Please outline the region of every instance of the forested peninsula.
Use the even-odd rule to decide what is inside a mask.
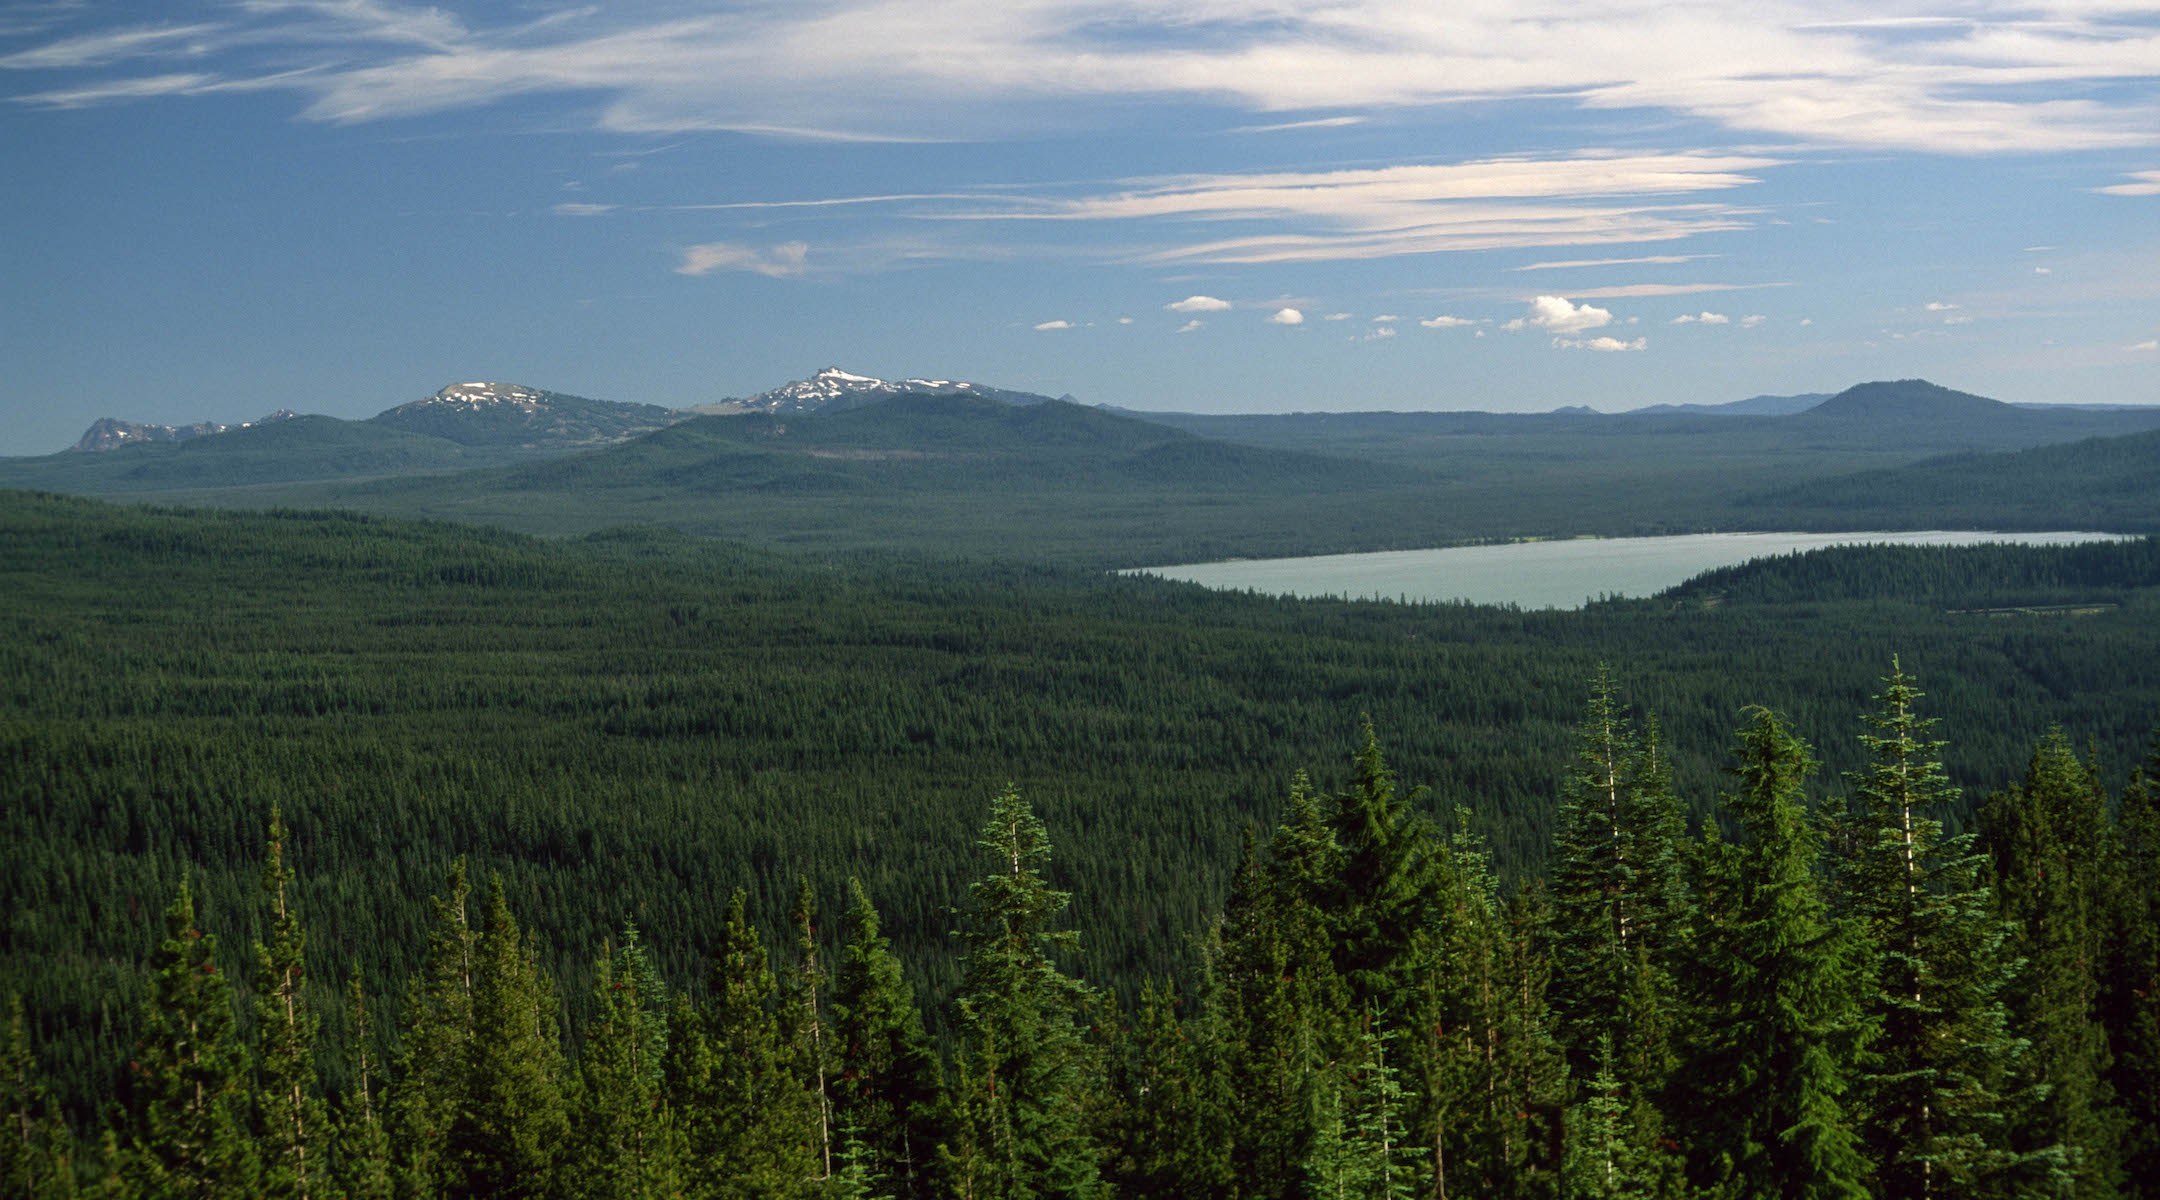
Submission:
[[[319,513],[185,513],[16,494],[0,497],[9,602],[0,773],[7,792],[5,1186],[16,1195],[1048,1196],[2140,1196],[2158,1179],[2160,857],[2153,542],[2016,551],[1823,554],[1710,577],[1663,597],[1548,615],[1461,606],[1285,602],[1037,568],[785,556],[628,529],[556,544],[474,529]]]

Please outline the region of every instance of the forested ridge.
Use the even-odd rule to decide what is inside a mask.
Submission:
[[[2084,975],[1962,977],[1960,1019],[2034,1045],[1970,1085],[1973,1120],[1923,1156],[1962,1183],[1899,1195],[2136,1188],[2139,1064],[2134,900],[2152,895],[2144,777],[2128,777],[2157,711],[2150,541],[2104,572],[2043,549],[2017,577],[2022,602],[2084,603],[2085,616],[1990,618],[1962,612],[1997,567],[1983,558],[1890,571],[1926,585],[1686,595],[1551,614],[1452,606],[1282,602],[1081,573],[888,558],[803,559],[636,530],[553,544],[479,530],[315,513],[205,515],[12,494],[0,509],[8,601],[0,761],[8,802],[5,986],[23,997],[15,1097],[41,1088],[87,1146],[75,1158],[126,1186],[285,1188],[270,1121],[325,1130],[310,1191],[365,1190],[371,1161],[411,1194],[894,1194],[902,1177],[929,1194],[1635,1194],[1684,1184],[1714,1194],[1778,1194],[1794,1169],[1691,1062],[1723,1059],[1763,953],[1814,927],[1826,960],[1792,965],[1797,993],[1851,995],[1853,1012],[1797,1013],[1814,1084],[1790,1101],[1823,1128],[1825,1194],[1885,1186],[1916,1137],[1872,1077],[1893,1021],[1883,963],[1914,957],[1864,902],[1866,803],[1842,812],[1881,753],[1850,733],[1913,672],[1953,740],[1921,754],[1964,791],[1919,802],[1947,826],[1922,927],[1957,926],[1959,963],[2069,956]],[[1590,926],[1568,873],[1587,850],[1585,690],[1650,757],[1621,753],[1673,865],[1661,892],[1664,949],[1583,950]],[[157,1146],[183,1123],[143,1076],[163,1005],[225,1005],[230,1090],[185,1118],[222,1157],[177,1164]],[[850,1020],[874,1010],[912,1099],[871,1101]],[[298,1003],[315,1037],[298,1086],[259,1049]],[[260,966],[286,945],[274,894],[305,930],[304,987]],[[1656,1045],[1595,1026],[1619,985]],[[1798,730],[1827,762],[1812,785],[1798,780]],[[223,997],[185,999],[182,978],[236,980]],[[2029,916],[2078,910],[2083,932]]]

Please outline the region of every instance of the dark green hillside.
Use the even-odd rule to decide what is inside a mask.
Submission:
[[[1698,606],[1622,601],[1575,613],[1264,599],[1094,573],[891,558],[807,559],[642,529],[551,543],[485,529],[340,514],[157,511],[9,492],[0,505],[0,990],[18,989],[78,1102],[126,1055],[145,960],[182,869],[233,952],[253,929],[261,829],[271,802],[284,808],[322,999],[356,966],[376,996],[398,997],[450,857],[469,853],[478,878],[499,870],[579,1012],[593,948],[634,916],[676,982],[693,982],[735,885],[750,888],[755,912],[780,914],[799,871],[837,908],[846,876],[861,876],[924,980],[951,983],[949,906],[960,903],[985,798],[1016,781],[1059,832],[1058,878],[1076,892],[1087,974],[1129,994],[1147,976],[1186,974],[1245,827],[1274,821],[1293,770],[1333,789],[1348,776],[1344,748],[1369,714],[1403,777],[1434,786],[1419,810],[1443,819],[1463,805],[1512,877],[1541,862],[1585,680],[1601,659],[1662,719],[1686,804],[1707,809],[1740,707],[1770,702],[1816,741],[1831,773],[1856,766],[1851,724],[1893,654],[1924,679],[1955,741],[1951,777],[1973,786],[2010,777],[2050,722],[2096,744],[2111,773],[2137,755],[2160,707],[2160,591],[2129,578],[2112,592],[2120,606],[2073,618],[1959,616],[1963,596],[1839,598],[1832,590]]]
[[[1862,420],[1899,424],[1923,424],[1950,421],[1994,421],[2020,411],[2003,402],[1944,387],[1919,378],[1895,381],[1878,381],[1855,385],[1795,415],[1817,422]]]
[[[224,439],[198,439],[204,469],[131,478],[89,458],[0,462],[0,482],[78,493],[245,506],[348,507],[389,515],[483,522],[543,535],[577,535],[618,524],[649,524],[759,544],[843,551],[883,549],[1102,568],[1254,557],[1414,548],[1513,537],[1618,536],[1742,529],[1912,527],[1950,519],[1914,499],[1869,507],[1826,507],[1791,489],[1865,470],[1903,467],[1934,455],[2037,445],[2160,423],[2160,410],[2024,411],[1922,385],[1862,385],[1831,418],[1660,414],[1345,413],[1225,417],[1161,416],[1179,427],[1057,401],[1017,407],[967,395],[905,395],[850,411],[781,417],[766,414],[701,417],[593,451],[415,441],[410,468],[357,452],[229,461],[208,449]],[[2136,480],[2116,510],[2038,491],[2027,524],[2142,529]]]
[[[0,486],[101,494],[249,486],[260,484],[441,471],[486,462],[454,443],[416,433],[322,416],[302,416],[177,442],[148,443],[93,453],[71,451],[35,458],[0,459]]]
[[[2097,438],[2006,453],[1945,456],[1903,468],[1865,472],[1752,495],[1743,502],[1749,507],[1831,527],[1864,527],[1872,523],[1907,528],[1941,527],[2022,529],[2071,528],[2134,532],[2160,530],[2160,430],[2115,437]]]
[[[2028,547],[2006,544],[1971,546],[1840,546],[1763,559],[1706,572],[1661,595],[1661,601],[1696,604],[1813,602],[1893,597],[1903,601],[1957,610],[2009,609],[2022,607],[2117,606],[2131,602],[2145,589],[2160,588],[2160,537],[2087,543],[2033,554]]]

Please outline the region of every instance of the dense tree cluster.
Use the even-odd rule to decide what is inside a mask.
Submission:
[[[2159,1081],[2160,753],[2117,794],[2059,733],[2034,748],[2024,777],[1987,797],[1976,833],[1945,832],[1954,796],[1914,678],[1893,667],[1858,732],[1865,765],[1824,789],[1812,750],[1770,709],[1745,713],[1714,814],[1691,837],[1659,727],[1600,669],[1590,684],[1544,878],[1508,886],[1469,822],[1433,819],[1429,794],[1401,787],[1369,725],[1343,791],[1323,795],[1298,775],[1273,834],[1246,837],[1192,979],[1149,981],[1130,1007],[1072,974],[1074,941],[1045,823],[1015,786],[993,796],[955,935],[959,977],[935,1039],[862,883],[833,931],[806,879],[785,914],[792,947],[775,956],[743,890],[728,900],[698,988],[668,978],[634,925],[592,947],[588,1017],[578,1024],[496,875],[478,893],[462,859],[437,886],[420,966],[398,997],[346,991],[352,1078],[328,1088],[315,1065],[326,1038],[301,981],[325,966],[295,900],[282,813],[268,813],[251,975],[231,980],[186,882],[168,907],[139,1029],[100,1122],[72,1129],[53,1106],[17,999],[5,1042],[0,1178],[21,1196],[698,1197],[1914,1197],[2153,1195]],[[390,1012],[397,1030],[392,1060],[376,1058],[368,1024]]]

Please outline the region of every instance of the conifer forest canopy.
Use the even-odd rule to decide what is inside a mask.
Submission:
[[[2160,1180],[2160,671],[2160,544],[1827,550],[1713,573],[1651,600],[1605,600],[1578,611],[1273,599],[1060,567],[889,553],[795,553],[626,526],[550,542],[477,527],[325,512],[157,509],[0,492],[1,990],[9,994],[0,1192],[29,1196],[2146,1196]]]

